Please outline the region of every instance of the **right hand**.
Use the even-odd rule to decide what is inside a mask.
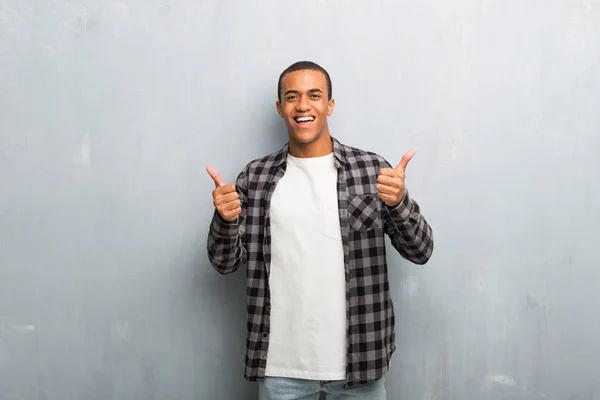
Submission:
[[[213,197],[213,203],[218,212],[223,219],[231,223],[235,222],[241,213],[241,204],[235,185],[229,184],[224,184],[218,172],[214,169],[208,166],[206,170],[213,180],[216,188],[212,191]]]

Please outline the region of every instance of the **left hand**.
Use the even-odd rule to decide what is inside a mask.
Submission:
[[[380,173],[377,180],[378,184],[376,186],[379,198],[383,200],[387,206],[392,207],[399,205],[404,196],[406,191],[405,186],[405,177],[406,167],[416,152],[415,150],[409,150],[402,158],[398,165],[394,169],[390,168],[384,168],[380,169]]]

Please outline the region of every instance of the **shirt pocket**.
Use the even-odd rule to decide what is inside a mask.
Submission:
[[[351,230],[358,231],[368,231],[381,227],[380,210],[378,194],[368,194],[359,194],[351,196],[350,195],[348,207],[348,219]]]

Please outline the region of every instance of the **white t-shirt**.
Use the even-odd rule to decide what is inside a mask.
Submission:
[[[346,375],[346,292],[343,248],[341,237],[337,199],[337,174],[332,153],[326,156],[311,158],[295,158],[288,155],[286,172],[277,185],[271,200],[270,216],[271,220],[271,244],[272,254],[269,280],[271,299],[271,323],[266,375],[271,376],[317,380],[344,380]]]

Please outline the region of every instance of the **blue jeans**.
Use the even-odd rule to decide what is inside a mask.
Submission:
[[[318,381],[272,377],[266,377],[264,381],[259,381],[259,400],[320,400],[320,393],[325,393],[325,399],[330,400],[386,400],[386,392],[383,378],[376,381],[374,383],[353,388],[344,389],[344,381]]]

